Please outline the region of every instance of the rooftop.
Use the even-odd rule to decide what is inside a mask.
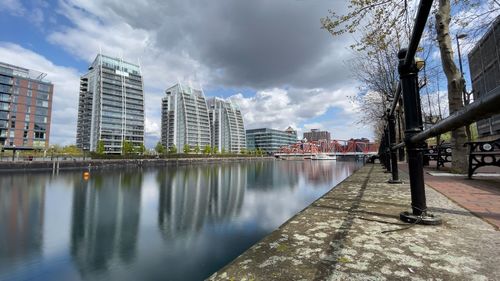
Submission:
[[[2,62],[0,62],[0,73],[4,73],[8,75],[12,75],[12,76],[25,78],[49,83],[49,81],[45,80],[46,75],[48,74],[37,71],[17,66]]]

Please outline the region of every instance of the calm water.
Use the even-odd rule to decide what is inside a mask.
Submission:
[[[0,174],[0,280],[202,280],[229,262],[353,172],[361,163],[326,161],[264,161],[260,162],[118,170],[94,171],[86,182],[80,172],[62,172],[54,177],[49,173],[11,174]]]

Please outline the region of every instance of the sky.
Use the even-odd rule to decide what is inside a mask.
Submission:
[[[240,106],[246,129],[265,127],[285,130],[289,125],[295,128],[301,138],[303,132],[313,128],[329,130],[334,139],[367,137],[373,140],[373,133],[370,125],[358,124],[360,112],[348,97],[358,94],[358,83],[351,77],[349,60],[352,55],[348,45],[354,40],[351,36],[334,37],[320,27],[320,18],[328,15],[328,10],[346,11],[345,1],[261,0],[250,1],[154,0],[129,1],[112,0],[0,0],[0,23],[3,27],[0,36],[0,61],[48,73],[46,78],[55,85],[50,140],[51,144],[75,144],[79,79],[99,52],[140,64],[144,80],[146,107],[146,145],[152,147],[160,138],[161,102],[165,89],[180,81],[202,87],[206,96],[230,98]]]

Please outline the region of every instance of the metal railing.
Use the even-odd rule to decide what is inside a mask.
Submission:
[[[441,219],[430,214],[427,209],[424,184],[423,161],[423,149],[427,145],[423,142],[427,139],[472,123],[500,112],[500,89],[489,94],[477,100],[425,130],[423,129],[422,114],[418,81],[418,69],[414,59],[424,28],[432,6],[432,0],[421,0],[419,6],[408,48],[400,50],[398,54],[399,63],[398,68],[400,80],[390,108],[386,113],[387,123],[381,141],[379,152],[380,161],[388,171],[392,173],[391,183],[400,183],[397,160],[397,150],[406,146],[411,193],[411,204],[412,212],[403,212],[399,215],[401,220],[412,223],[431,224],[441,224]],[[405,121],[405,135],[404,142],[396,144],[395,110],[402,96]]]

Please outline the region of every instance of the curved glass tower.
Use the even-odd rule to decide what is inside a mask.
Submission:
[[[165,147],[170,148],[174,146],[180,151],[186,144],[193,148],[198,146],[202,149],[205,145],[211,145],[210,126],[207,104],[204,95],[202,91],[179,83],[167,89],[165,98],[162,101],[162,129],[161,142]]]
[[[219,98],[212,98],[207,101],[209,110],[210,122],[212,137],[212,146],[217,147],[218,151],[223,151],[234,153],[239,153],[241,149],[246,147],[246,138],[242,115],[238,106],[230,100],[226,100]]]

